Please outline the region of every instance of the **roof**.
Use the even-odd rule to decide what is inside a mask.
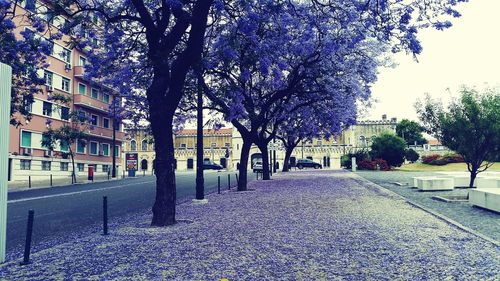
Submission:
[[[429,139],[427,140],[429,145],[442,145],[440,141],[436,139]]]

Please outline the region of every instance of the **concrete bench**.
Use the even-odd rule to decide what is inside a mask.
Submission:
[[[469,187],[470,181],[470,175],[454,175],[449,177],[454,180],[454,187]],[[477,181],[475,181],[473,185],[473,187],[476,187],[477,185]]]
[[[434,178],[423,178],[417,179],[417,185],[420,191],[438,191],[453,190],[454,188],[454,179],[452,178],[446,178],[442,177],[438,178]]]
[[[432,179],[437,177],[433,176],[428,176],[426,177],[412,177],[413,181],[413,187],[418,189],[419,185],[418,181],[422,179]]]
[[[477,188],[481,189],[486,188],[500,188],[500,178],[496,177],[478,177],[476,180],[476,184]]]
[[[500,188],[485,188],[481,189],[469,190],[469,201],[472,205],[480,207],[497,212],[500,212]]]

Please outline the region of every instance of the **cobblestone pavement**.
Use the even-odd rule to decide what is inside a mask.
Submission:
[[[178,225],[161,228],[149,228],[150,213],[143,213],[111,225],[111,236],[102,236],[96,233],[74,241],[66,239],[61,245],[34,253],[32,264],[20,268],[19,261],[12,261],[0,267],[0,279],[18,280],[218,280],[225,278],[232,280],[497,280],[500,275],[500,248],[408,204],[405,200],[351,173],[326,171],[310,171],[276,176],[272,181],[253,181],[248,192],[225,191],[222,195],[214,194],[207,196],[209,203],[205,205],[180,204],[177,211]]]
[[[480,208],[474,207],[468,202],[455,202],[449,203],[432,199],[433,196],[467,196],[469,189],[455,189],[452,191],[443,191],[421,192],[416,189],[412,188],[412,177],[434,175],[440,175],[432,172],[408,172],[390,171],[386,172],[374,171],[358,171],[357,174],[402,196],[412,201],[460,223],[461,224],[489,237],[500,242],[500,214]],[[409,183],[407,186],[399,186],[394,184],[394,182]]]

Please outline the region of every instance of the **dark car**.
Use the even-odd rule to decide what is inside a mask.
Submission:
[[[310,167],[316,169],[322,169],[322,165],[319,163],[313,161],[309,159],[301,159],[297,161],[296,166],[298,169],[302,169],[308,167]]]
[[[203,169],[206,170],[220,170],[224,168],[220,165],[212,162],[208,162],[208,161],[203,163]]]

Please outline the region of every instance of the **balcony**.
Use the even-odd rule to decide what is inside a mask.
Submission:
[[[99,100],[91,98],[91,97],[84,95],[75,95],[73,96],[74,104],[76,105],[87,108],[95,110],[102,112],[107,113],[110,105]]]
[[[72,67],[74,68],[74,76],[79,78],[83,79],[85,74],[85,70],[83,66],[76,66]]]
[[[89,130],[89,134],[92,136],[108,139],[112,139],[112,133],[113,133],[112,129],[110,129],[99,127],[95,127],[91,130]],[[116,131],[116,140],[119,141],[123,141],[125,138],[125,134],[124,132]]]

